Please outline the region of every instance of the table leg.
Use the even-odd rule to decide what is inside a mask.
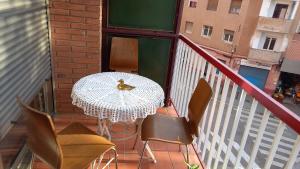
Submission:
[[[106,135],[107,136],[110,141],[111,139],[111,135],[109,129],[107,125],[107,121],[104,119],[98,119],[98,126],[97,133],[102,136]]]

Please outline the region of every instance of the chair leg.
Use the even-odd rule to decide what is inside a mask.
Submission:
[[[30,163],[30,169],[33,169],[34,159],[35,157],[33,153],[32,154],[32,155]]]
[[[184,145],[186,146],[186,154],[187,152],[186,163],[190,164],[189,163],[189,150],[188,145]],[[187,168],[189,169],[189,165]]]
[[[144,145],[141,156],[140,157],[139,166],[138,164],[138,169],[142,168],[141,167],[141,164],[143,159],[144,151],[145,153],[146,146],[148,142],[149,141],[145,141]]]
[[[117,153],[116,149],[113,149],[114,153],[115,163],[115,168],[118,169],[118,164]]]
[[[137,142],[137,141],[139,137],[139,127],[140,126],[136,125],[136,130],[137,134],[135,140],[133,147],[133,151],[135,149]]]

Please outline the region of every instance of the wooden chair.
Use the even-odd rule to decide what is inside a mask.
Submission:
[[[98,168],[102,159],[104,154],[109,151],[112,150],[115,154],[114,158],[109,161],[106,166],[114,159],[117,167],[117,155],[115,145],[103,137],[99,136],[94,132],[79,123],[72,123],[57,134],[56,134],[54,126],[51,117],[47,114],[34,109],[26,105],[18,99],[24,114],[25,122],[28,131],[27,132],[28,136],[27,141],[28,146],[33,153],[33,155],[37,157],[51,168],[56,169],[86,169],[93,161],[92,168],[94,168],[97,164],[97,168]],[[96,162],[99,157],[100,161]]]
[[[198,126],[212,95],[212,90],[208,83],[204,79],[200,79],[188,105],[188,120],[184,117],[171,117],[164,115],[160,115],[158,114],[149,116],[143,121],[141,131],[141,139],[145,142],[139,164],[140,169],[143,156],[147,143],[152,140],[157,141],[161,141],[163,142],[177,144],[186,146],[187,153],[187,157],[185,159],[188,164],[189,162],[189,156],[188,145],[192,143],[194,136],[198,137]]]
[[[132,72],[137,73],[138,71],[138,40],[133,38],[129,38],[113,37],[112,39],[110,57],[110,70],[122,72]]]

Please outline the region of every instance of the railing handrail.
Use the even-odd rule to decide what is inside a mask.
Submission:
[[[202,49],[195,43],[180,33],[179,38],[192,48],[196,52],[201,56],[205,58],[209,63],[213,65],[217,68],[225,75],[242,88],[250,95],[255,98],[258,102],[264,106],[273,114],[293,129],[299,134],[300,134],[300,117],[290,110],[284,106],[280,104],[270,96],[254,85],[249,82],[244,78],[240,75],[233,71],[226,65],[209,54]]]

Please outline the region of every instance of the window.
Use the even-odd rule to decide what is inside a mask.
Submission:
[[[204,25],[202,31],[202,36],[210,37],[212,33],[213,27],[211,26]]]
[[[189,7],[192,8],[196,8],[197,4],[197,1],[195,0],[190,0],[189,3]]]
[[[273,50],[276,42],[276,38],[266,37],[263,47],[263,49],[269,50]]]
[[[230,6],[229,13],[235,14],[239,14],[242,2],[242,0],[231,0],[231,5]]]
[[[218,6],[218,1],[220,0],[208,0],[207,9],[207,10],[211,10],[216,11]]]
[[[271,17],[276,18],[284,19],[287,12],[288,6],[287,4],[276,4],[273,15],[273,16]]]
[[[234,32],[235,31],[227,30],[225,28],[224,33],[224,35],[223,40],[228,43],[232,43],[233,42]]]
[[[193,22],[186,21],[185,28],[185,32],[191,34],[192,32],[193,26]]]

